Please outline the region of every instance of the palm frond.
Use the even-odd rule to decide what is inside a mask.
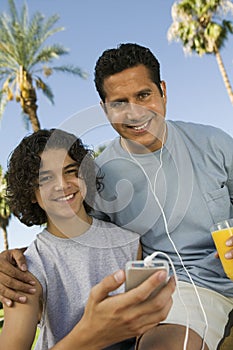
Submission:
[[[7,80],[9,85],[7,91],[2,88],[0,98],[0,116],[2,115],[8,101],[12,99],[20,100],[21,108],[26,111],[24,107],[26,102],[23,100],[33,95],[29,102],[37,105],[37,100],[36,89],[40,89],[53,105],[54,97],[50,86],[43,81],[43,75],[49,77],[52,73],[57,72],[67,73],[78,76],[82,78],[87,78],[88,74],[79,67],[74,65],[55,65],[54,61],[69,53],[69,50],[60,44],[56,44],[46,45],[46,39],[65,29],[61,26],[55,27],[60,17],[56,14],[46,19],[41,13],[37,12],[30,19],[28,9],[26,3],[22,7],[20,13],[18,13],[14,0],[8,0],[10,9],[9,14],[4,13],[0,14],[0,80],[2,85]],[[35,121],[39,119],[35,116],[36,105],[32,108],[27,109],[30,114],[28,121],[30,119],[32,127],[36,129],[39,124]]]
[[[7,97],[5,93],[5,91],[4,93],[1,89],[0,94],[0,120],[2,117],[4,112],[8,101],[7,102]]]
[[[72,65],[63,65],[61,66],[52,67],[51,66],[52,70],[59,72],[68,73],[75,75],[77,75],[83,78],[83,79],[87,79],[88,77],[88,73],[84,71],[80,68],[76,66]]]
[[[37,77],[36,80],[36,84],[38,89],[42,90],[43,93],[48,99],[53,105],[54,103],[54,96],[52,90],[49,85],[44,82],[40,77]]]

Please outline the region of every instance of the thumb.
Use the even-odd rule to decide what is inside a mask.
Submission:
[[[15,261],[16,265],[18,266],[20,270],[25,271],[27,271],[27,266],[26,259],[23,253],[23,250],[19,249],[13,249],[11,252],[12,260]]]
[[[104,278],[102,281],[92,288],[92,293],[91,293],[94,298],[96,302],[100,302],[106,298],[109,294],[111,292],[117,289],[125,280],[125,274],[123,270],[119,270],[115,272],[115,273]]]

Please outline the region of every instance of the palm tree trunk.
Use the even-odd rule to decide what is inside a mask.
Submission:
[[[19,81],[20,91],[20,103],[24,113],[27,114],[32,126],[33,131],[35,132],[39,130],[40,129],[40,125],[37,114],[37,100],[36,91],[33,85],[31,75],[25,70],[23,66],[20,66],[18,77]]]
[[[26,99],[24,106],[24,111],[28,116],[32,126],[33,131],[35,132],[39,130],[40,128],[40,124],[38,119],[36,109],[37,111],[37,106],[35,102],[30,100],[28,102]]]
[[[229,79],[227,75],[226,70],[223,63],[220,53],[217,47],[215,47],[215,54],[216,58],[219,68],[221,74],[226,88],[228,94],[231,102],[233,105],[233,93]]]
[[[7,250],[9,247],[8,240],[7,229],[2,227],[3,233],[3,238],[4,250]]]

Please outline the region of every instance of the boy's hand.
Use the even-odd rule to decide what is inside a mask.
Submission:
[[[119,342],[126,339],[140,335],[147,331],[166,318],[172,304],[172,294],[175,289],[175,280],[171,277],[169,281],[155,296],[150,297],[153,290],[166,280],[166,272],[162,271],[156,272],[145,281],[137,287],[125,293],[109,296],[110,292],[118,288],[125,280],[125,275],[124,271],[120,270],[114,274],[106,277],[98,284],[92,288],[83,316],[79,323],[75,326],[69,335],[58,343],[52,349],[57,350],[64,349],[71,350],[82,349],[94,350],[102,349],[111,344]],[[89,331],[91,328],[91,335]]]
[[[30,293],[35,293],[35,289],[34,287],[35,283],[27,272],[27,267],[25,258],[23,254],[24,248],[18,249],[7,250],[0,253],[0,301],[4,304],[8,306],[12,306],[14,301],[25,303],[27,299],[25,295],[19,292]]]

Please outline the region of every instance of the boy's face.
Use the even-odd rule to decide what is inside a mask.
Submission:
[[[161,147],[161,140],[165,126],[164,119],[166,111],[166,87],[165,82],[161,82],[161,86],[163,93],[162,97],[157,86],[151,79],[147,68],[143,65],[139,65],[115,74],[109,77],[104,80],[104,88],[106,96],[104,108],[110,122],[116,131],[126,140],[131,140],[134,142],[128,144],[129,151],[134,151],[131,146],[135,144],[135,151],[137,154],[137,149],[136,145],[142,145],[145,151],[141,152],[155,151]]]
[[[86,193],[86,187],[84,181],[78,177],[78,167],[76,162],[70,157],[65,149],[48,149],[41,154],[41,163],[39,175],[39,186],[35,193],[36,200],[41,208],[46,211],[48,228],[54,224],[56,225],[56,220],[70,219],[77,215],[80,219],[87,217],[83,203]]]

